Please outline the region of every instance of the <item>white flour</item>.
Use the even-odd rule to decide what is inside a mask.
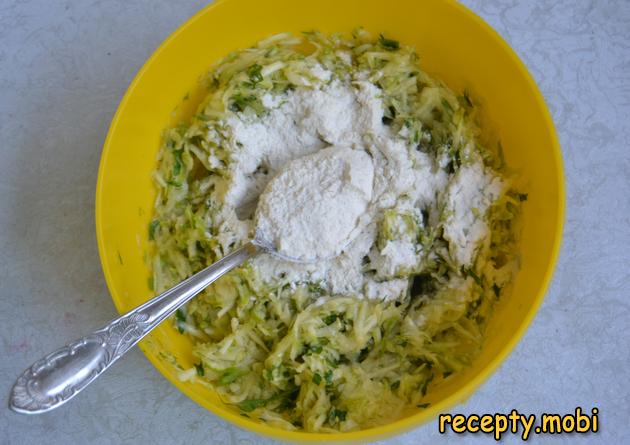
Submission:
[[[353,146],[362,145],[364,135],[377,131],[381,126],[382,110],[380,101],[377,97],[378,89],[372,84],[364,82],[358,84],[358,90],[335,82],[323,89],[300,89],[286,96],[275,97],[268,95],[263,98],[263,103],[271,106],[272,110],[261,120],[254,116],[232,115],[227,121],[227,125],[232,130],[235,166],[233,173],[234,178],[225,197],[228,204],[238,207],[255,202],[267,183],[287,161],[312,153],[329,145]]]
[[[485,171],[481,163],[475,163],[468,166],[462,166],[449,185],[445,195],[445,206],[449,216],[444,223],[444,238],[451,243],[452,254],[460,264],[467,265],[471,263],[481,240],[486,239],[489,232],[489,228],[483,216],[489,207],[502,193],[505,185],[500,178],[489,172]]]
[[[408,282],[394,277],[397,268],[412,268],[418,264],[421,254],[411,242],[389,241],[381,250],[376,247],[377,226],[384,208],[410,209],[434,208],[433,217],[438,217],[437,196],[447,187],[447,177],[442,169],[434,169],[428,156],[409,146],[381,122],[384,113],[378,87],[364,80],[349,85],[334,81],[319,88],[301,88],[286,95],[266,96],[262,102],[270,111],[262,118],[241,113],[231,115],[225,123],[231,138],[232,151],[231,178],[223,192],[226,204],[222,213],[226,229],[225,242],[243,241],[252,236],[254,226],[251,218],[261,193],[274,176],[278,175],[277,182],[264,199],[259,225],[268,239],[286,256],[301,258],[326,257],[341,253],[333,259],[304,264],[286,261],[263,254],[251,261],[262,279],[281,279],[291,283],[307,281],[318,282],[331,294],[354,294],[380,299],[394,299],[407,292]],[[369,258],[377,273],[371,278],[363,272],[364,258]],[[280,172],[288,162],[302,157],[293,165],[297,169]],[[325,194],[316,196],[314,185],[324,183]],[[349,245],[345,242],[354,236],[356,227],[361,231]],[[310,227],[303,226],[307,214],[311,214]],[[362,157],[350,163],[350,154]],[[459,240],[455,231],[447,233]],[[342,194],[335,198],[333,190]],[[344,168],[351,174],[345,177]]]
[[[259,199],[256,214],[256,237],[272,246],[280,255],[302,261],[310,261],[335,257],[349,244],[361,229],[359,225],[360,219],[365,213],[372,198],[373,178],[372,158],[364,151],[334,146],[287,163],[280,172],[269,184]]]

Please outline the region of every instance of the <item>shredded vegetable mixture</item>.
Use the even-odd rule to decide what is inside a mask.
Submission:
[[[409,152],[430,163],[422,167],[443,178],[444,187],[420,203],[395,204],[379,214],[373,252],[363,258],[362,273],[372,285],[402,283],[402,292],[395,298],[371,298],[368,291],[334,295],[321,280],[294,281],[283,274],[268,276],[250,262],[222,278],[177,313],[174,322],[182,334],[191,336],[198,365],[181,373],[181,378],[214,387],[225,402],[238,408],[242,414],[281,428],[323,432],[359,430],[391,422],[410,408],[426,408],[426,395],[431,386],[466,367],[482,347],[484,327],[496,300],[502,298],[518,267],[515,223],[526,195],[517,192],[506,172],[500,146],[490,149],[480,142],[475,116],[475,105],[467,94],[457,95],[421,70],[415,50],[383,36],[375,38],[359,29],[349,39],[312,32],[296,37],[286,34],[270,37],[251,48],[235,52],[216,64],[208,75],[208,94],[192,121],[165,131],[155,174],[158,196],[148,234],[154,245],[152,287],[158,294],[242,245],[252,234],[251,212],[239,213],[225,197],[234,179],[238,146],[225,120],[231,116],[246,116],[249,120],[264,119],[276,98],[335,82],[349,85],[359,80],[377,86],[382,104],[382,122]],[[384,264],[383,252],[402,246],[411,249],[412,263]]]

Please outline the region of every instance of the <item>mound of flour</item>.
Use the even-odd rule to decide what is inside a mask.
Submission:
[[[382,209],[396,207],[407,201],[411,207],[433,202],[437,192],[446,186],[446,177],[442,170],[434,171],[427,155],[411,148],[382,122],[384,112],[379,88],[369,82],[360,80],[351,82],[336,81],[313,88],[301,88],[284,95],[267,95],[262,102],[269,111],[261,118],[254,115],[232,114],[226,121],[226,129],[230,135],[232,159],[229,181],[223,190],[225,234],[218,234],[225,239],[226,249],[236,240],[245,242],[255,230],[253,215],[263,190],[293,160],[305,158],[299,169],[305,176],[285,173],[284,181],[295,180],[296,190],[287,183],[283,184],[290,194],[283,204],[279,195],[274,198],[274,217],[285,219],[288,211],[313,211],[312,240],[321,241],[320,246],[298,239],[308,231],[298,225],[284,226],[282,233],[269,222],[262,223],[269,238],[286,256],[305,257],[307,251],[326,258],[325,252],[343,250],[336,258],[309,263],[297,263],[283,260],[268,254],[259,255],[250,262],[263,280],[283,280],[287,282],[317,282],[330,294],[355,294],[377,299],[396,299],[406,292],[409,280],[367,276],[362,269],[367,256],[384,272],[419,261],[421,254],[411,242],[387,246],[382,253],[376,246],[377,229]],[[323,198],[301,187],[312,181],[322,181],[331,180],[330,190],[351,190],[350,183],[359,181],[357,188],[349,197],[352,202],[350,206],[329,202],[320,208],[312,207]],[[353,179],[340,177],[341,167],[349,160],[340,152],[339,157],[328,155],[328,150],[340,150],[360,157],[356,170],[352,168]],[[321,155],[335,165],[331,168],[311,165],[308,156]],[[353,227],[360,228],[349,245],[342,245]],[[369,157],[371,169],[366,166]],[[371,182],[371,195],[367,186]],[[281,241],[287,233],[292,235]]]
[[[286,163],[280,172],[267,186],[259,199],[256,212],[256,238],[265,243],[269,243],[274,250],[285,257],[302,261],[312,261],[336,257],[353,240],[361,229],[359,224],[372,198],[374,168],[372,159],[365,151],[334,146]]]

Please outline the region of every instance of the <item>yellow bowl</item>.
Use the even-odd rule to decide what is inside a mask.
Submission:
[[[155,193],[151,178],[162,129],[191,115],[202,94],[197,82],[216,60],[233,50],[246,47],[271,34],[286,31],[320,30],[326,32],[348,32],[359,25],[374,33],[380,32],[415,46],[425,70],[443,80],[456,91],[466,88],[480,101],[485,136],[502,140],[508,164],[518,170],[526,181],[529,198],[525,206],[522,239],[522,267],[511,295],[500,303],[489,326],[485,347],[473,366],[429,394],[430,407],[387,425],[372,429],[332,435],[284,431],[243,417],[234,409],[222,403],[214,392],[199,385],[179,382],[173,360],[188,368],[193,364],[190,342],[165,322],[139,346],[158,370],[177,387],[201,405],[234,424],[267,436],[301,442],[322,441],[364,442],[394,435],[417,426],[469,397],[506,357],[520,339],[543,299],[559,251],[564,211],[564,196],[561,154],[551,119],[541,95],[526,68],[504,41],[484,22],[464,7],[451,0],[398,0],[388,5],[378,0],[321,0],[310,2],[290,0],[226,0],[213,3],[188,21],[166,40],[141,69],[124,97],[114,118],[102,154],[96,196],[96,220],[98,244],[106,280],[117,310],[124,312],[147,300],[152,294],[147,284],[150,273],[146,260],[147,234]],[[191,98],[182,101],[187,92]]]

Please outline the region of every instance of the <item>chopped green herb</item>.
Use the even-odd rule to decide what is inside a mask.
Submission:
[[[182,309],[177,309],[177,310],[175,314],[176,322],[176,326],[180,334],[184,332],[184,328],[183,325],[186,321],[186,316]]]
[[[315,294],[320,295],[324,293],[324,290],[322,286],[318,283],[309,283],[307,287],[309,292]]]
[[[473,103],[471,99],[467,90],[464,90],[463,93],[463,97],[466,103],[469,107],[472,107],[473,105]]]
[[[443,98],[441,101],[441,102],[443,106],[449,114],[452,114],[454,111],[451,105],[448,100]]]
[[[334,408],[330,411],[329,416],[329,421],[330,423],[334,423],[336,421],[346,421],[347,411]]]
[[[422,273],[413,277],[411,289],[411,296],[430,295],[436,291],[436,283],[431,274],[427,273]]]
[[[312,381],[314,383],[317,385],[319,385],[320,384],[322,380],[321,376],[317,373],[316,372],[313,376]]]
[[[421,386],[420,387],[420,391],[423,397],[424,396],[426,395],[429,384],[431,383],[434,377],[434,376],[432,373],[431,376],[423,382]]]
[[[382,118],[382,123],[387,126],[389,126],[393,123],[394,119],[388,116],[384,115]]]
[[[334,313],[325,317],[323,320],[326,325],[330,325],[336,321],[338,317],[338,315]]]
[[[155,238],[155,234],[158,228],[160,223],[159,220],[153,220],[149,225],[149,240],[154,240]]]
[[[174,153],[174,161],[173,168],[172,172],[173,176],[177,176],[181,173],[183,161],[182,160],[183,149],[181,150],[175,150]]]
[[[275,400],[279,400],[280,402],[276,408],[281,411],[291,410],[295,409],[298,395],[301,389],[297,388],[296,389],[284,391],[271,398],[269,401]]]
[[[176,160],[173,166],[173,176],[177,176],[180,174],[182,167],[181,163],[180,162]]]
[[[386,38],[382,33],[381,35],[380,33],[378,42],[383,48],[389,51],[395,51],[399,49],[400,49],[400,43],[396,40]]]
[[[290,403],[294,403],[299,393],[299,388],[297,389],[292,389],[278,393],[274,395],[267,399],[252,399],[246,400],[238,404],[239,408],[243,411],[250,412],[271,402],[277,400],[283,400],[283,404]]]
[[[241,95],[243,94],[237,93],[231,97],[229,107],[230,111],[237,112],[241,112],[245,110],[245,109],[256,101],[256,97],[252,95],[246,96]]]
[[[223,371],[220,378],[218,379],[217,384],[220,386],[226,385],[232,383],[240,377],[248,373],[249,371],[234,367],[230,367]]]
[[[358,362],[362,362],[366,359],[370,352],[370,351],[369,347],[364,347],[360,352],[357,359]]]
[[[324,379],[325,379],[327,385],[331,385],[333,381],[333,374],[332,370],[327,370],[324,375]]]
[[[204,376],[205,372],[204,366],[202,362],[199,363],[194,365],[198,376]]]
[[[498,168],[500,169],[504,167],[506,164],[503,147],[501,141],[499,140],[497,144],[497,147],[499,162]]]
[[[481,287],[483,287],[483,282],[481,278],[470,268],[466,269],[467,268],[462,267],[461,271],[464,276],[465,277],[466,277],[470,276],[475,282],[475,283]]]
[[[262,66],[258,64],[254,64],[247,69],[247,73],[249,78],[254,85],[262,81],[263,77],[261,72],[262,70]]]
[[[238,406],[241,410],[246,412],[250,412],[265,405],[268,401],[267,399],[248,399],[250,400],[245,400],[239,403]]]
[[[321,345],[313,345],[309,347],[309,352],[317,354],[322,352],[323,349]]]

